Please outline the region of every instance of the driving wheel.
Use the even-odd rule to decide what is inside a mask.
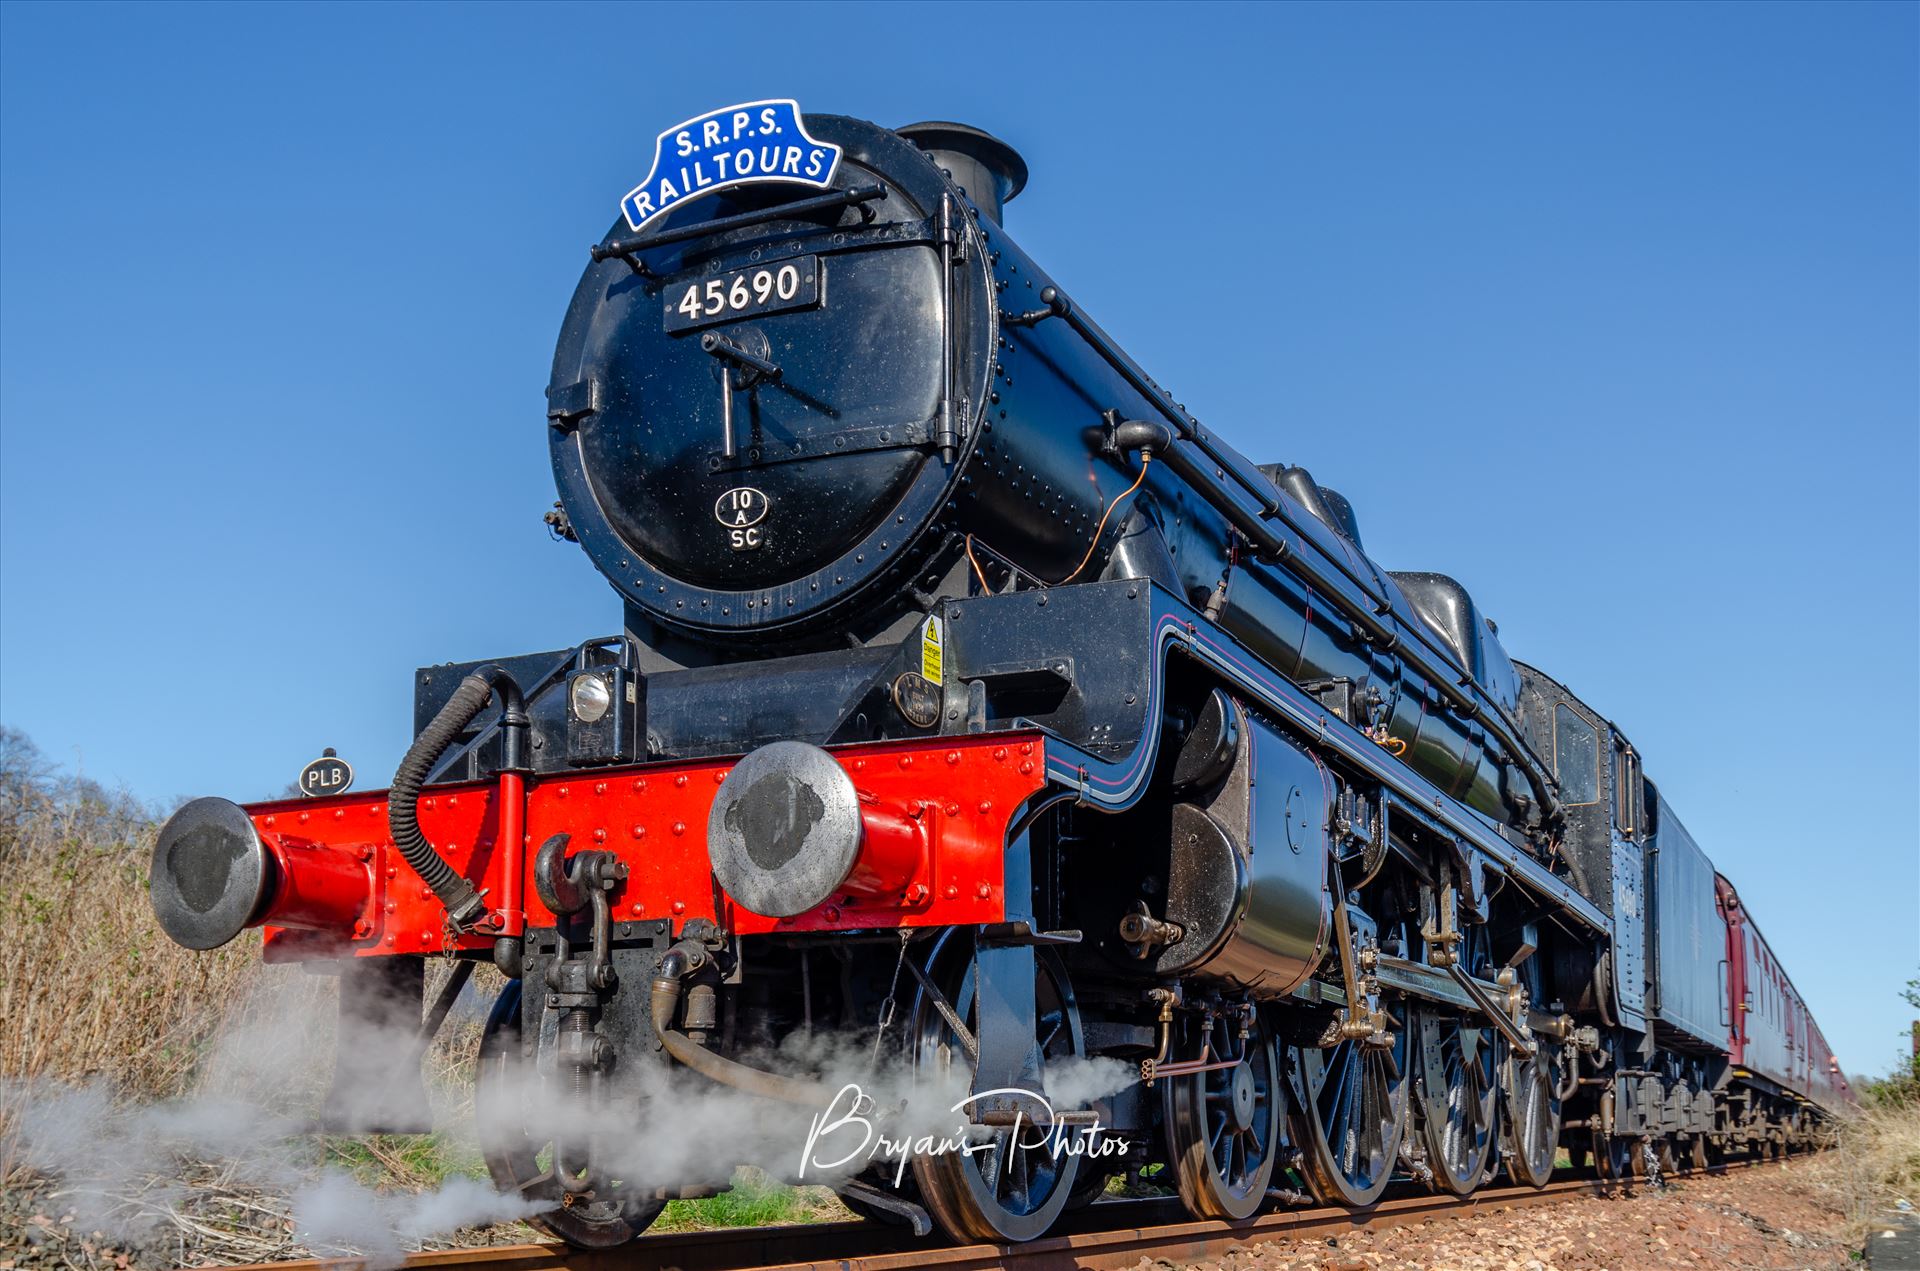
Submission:
[[[1356,1207],[1370,1205],[1380,1197],[1392,1175],[1405,1131],[1408,1107],[1407,1062],[1409,1047],[1407,1028],[1395,1025],[1390,1046],[1380,1047],[1345,1039],[1330,1047],[1307,1046],[1291,1049],[1299,1098],[1295,1116],[1304,1131],[1293,1136],[1304,1147],[1306,1181],[1322,1202]]]
[[[1463,1196],[1473,1193],[1485,1178],[1498,1138],[1498,1048],[1496,1032],[1485,1022],[1446,1011],[1428,1009],[1417,1013],[1420,1059],[1421,1121],[1435,1188]]]
[[[1179,1035],[1177,1056],[1233,1065],[1166,1080],[1165,1115],[1169,1156],[1183,1203],[1195,1217],[1236,1221],[1254,1215],[1263,1201],[1273,1172],[1285,1103],[1274,1042],[1263,1019],[1229,1010],[1201,1019],[1189,1018]]]
[[[1559,1048],[1536,1036],[1534,1056],[1524,1059],[1510,1052],[1502,1071],[1502,1089],[1505,1105],[1505,1159],[1509,1175],[1518,1184],[1539,1188],[1548,1184],[1557,1158],[1562,1119],[1562,1102],[1558,1094],[1560,1065]]]

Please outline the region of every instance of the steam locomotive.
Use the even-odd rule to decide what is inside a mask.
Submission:
[[[475,962],[491,959],[509,979],[481,1044],[477,1106],[494,1180],[548,1207],[541,1222],[581,1246],[613,1246],[641,1234],[668,1198],[725,1187],[729,1163],[660,1183],[621,1155],[647,1135],[660,1073],[816,1109],[834,1096],[820,1075],[772,1060],[797,1035],[847,1037],[884,1073],[957,1087],[968,1146],[838,1181],[858,1213],[968,1240],[1028,1241],[1123,1171],[1163,1182],[1200,1218],[1242,1220],[1278,1198],[1370,1205],[1396,1175],[1465,1196],[1497,1175],[1542,1186],[1562,1150],[1612,1176],[1805,1145],[1851,1096],[1837,1063],[1734,889],[1694,843],[1621,729],[1551,676],[1508,658],[1495,624],[1452,577],[1376,565],[1350,502],[1297,466],[1254,464],[1184,410],[1006,233],[1005,210],[1029,177],[1021,157],[992,135],[948,122],[888,128],[774,101],[719,110],[666,131],[615,227],[594,247],[560,332],[544,419],[559,495],[547,527],[585,550],[624,600],[623,632],[566,649],[417,672],[415,740],[388,790],[259,803],[191,801],[164,826],[153,857],[151,903],[172,939],[205,950],[261,925],[267,961],[330,963],[342,979],[336,1120],[357,1131],[419,1128],[425,1100],[357,1040],[394,1027],[432,1033]],[[1125,1075],[1081,1106],[1048,1106],[1048,1076],[1096,1060]],[[1096,1158],[1057,1149],[1097,1123],[1115,1149]],[[446,990],[428,1005],[422,969],[435,956],[457,960]]]

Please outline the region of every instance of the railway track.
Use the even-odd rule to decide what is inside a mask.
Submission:
[[[935,1237],[917,1241],[903,1230],[865,1222],[721,1230],[648,1236],[618,1249],[589,1252],[550,1242],[430,1251],[409,1256],[404,1265],[411,1271],[626,1271],[637,1268],[683,1271],[902,1271],[907,1267],[959,1271],[1014,1265],[1025,1271],[1122,1271],[1145,1257],[1183,1263],[1218,1258],[1230,1247],[1280,1239],[1325,1238],[1363,1230],[1377,1230],[1433,1218],[1522,1208],[1634,1186],[1585,1175],[1555,1180],[1541,1189],[1508,1186],[1484,1189],[1467,1198],[1398,1189],[1367,1210],[1321,1207],[1276,1210],[1241,1223],[1192,1220],[1170,1199],[1104,1201],[1065,1218],[1054,1235],[1021,1245],[943,1244]],[[353,1271],[358,1259],[323,1259],[250,1264],[227,1271]],[[1676,1173],[1675,1179],[1728,1173],[1758,1161]]]

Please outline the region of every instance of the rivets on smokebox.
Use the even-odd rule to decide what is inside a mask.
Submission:
[[[902,754],[898,760],[898,766],[903,769],[907,769],[913,767],[913,756],[910,754]]]
[[[607,787],[605,782],[596,782],[593,793],[597,796],[604,796]]]
[[[958,750],[946,752],[946,763],[951,766],[957,766],[961,761],[961,755]]]
[[[647,781],[643,778],[636,778],[632,784],[632,789],[634,793],[644,793],[647,788]]]
[[[645,825],[636,824],[631,827],[630,832],[630,836],[636,840],[644,839],[647,833]]]
[[[982,800],[977,807],[980,814],[985,815],[991,811],[993,805],[991,800]]]
[[[960,811],[959,804],[950,802],[945,805],[944,810],[946,815],[950,817],[958,816]]]
[[[712,776],[716,785],[723,784],[729,774],[729,770],[716,770]]]
[[[684,774],[678,774],[674,779],[674,784],[676,788],[685,788],[688,783],[688,777]]]
[[[636,901],[630,905],[630,912],[635,915],[640,915],[644,913],[645,909],[644,902]]]
[[[597,843],[606,843],[608,835],[605,828],[601,827],[593,830],[593,840]]]
[[[991,887],[987,882],[982,882],[977,885],[976,892],[979,898],[984,899],[988,898],[991,893]]]
[[[945,898],[952,899],[958,897],[958,889],[956,885],[952,884],[948,884],[944,889]]]
[[[671,906],[672,912],[677,915],[685,913],[685,901],[675,900]]]
[[[682,821],[676,821],[673,825],[672,830],[673,834],[677,836],[685,835],[686,829],[686,824]]]
[[[992,753],[992,758],[996,761],[1004,761],[1007,757],[1007,751],[1005,747],[996,747]]]

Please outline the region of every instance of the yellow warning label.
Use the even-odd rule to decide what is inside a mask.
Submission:
[[[943,632],[941,620],[936,614],[928,617],[923,627],[921,637],[921,674],[936,685],[944,683]]]

